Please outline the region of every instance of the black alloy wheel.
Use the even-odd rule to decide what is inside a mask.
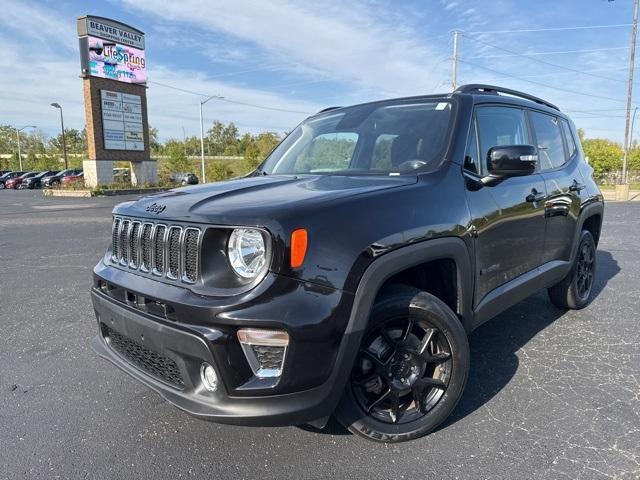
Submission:
[[[548,294],[552,303],[560,308],[577,309],[583,308],[589,303],[593,288],[597,269],[597,253],[595,241],[592,235],[589,231],[584,230],[581,233],[577,247],[573,264],[571,269],[564,279],[557,284],[548,289]]]
[[[446,304],[431,294],[412,287],[392,284],[381,293],[374,306],[343,396],[336,410],[337,419],[352,432],[368,439],[384,442],[398,442],[415,439],[428,434],[446,419],[455,407],[464,389],[469,370],[469,349],[466,334],[458,317]]]
[[[578,256],[576,275],[576,288],[579,298],[585,301],[589,297],[592,289],[595,269],[595,253],[592,242],[584,242],[581,246]]]
[[[411,318],[390,319],[373,332],[361,347],[352,378],[355,395],[362,409],[375,418],[383,422],[395,424],[410,422],[427,414],[438,401],[446,390],[452,367],[451,356],[451,348],[446,338],[437,328],[425,322],[418,322]]]

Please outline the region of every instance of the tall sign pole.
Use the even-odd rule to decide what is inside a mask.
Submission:
[[[627,100],[624,146],[624,152],[622,170],[622,177],[620,183],[624,185],[628,185],[627,172],[627,166],[629,151],[631,147],[630,142],[630,129],[633,87],[634,67],[634,62],[636,42],[637,33],[638,15],[639,4],[640,0],[634,0],[634,8],[632,32],[629,69]],[[626,201],[628,198],[628,192],[627,196]]]
[[[156,183],[157,179],[157,164],[150,156],[146,92],[147,74],[145,52],[145,37],[143,32],[133,27],[112,19],[94,16],[85,16],[77,19],[77,29],[79,37],[87,133],[89,159],[83,162],[85,182],[90,186],[113,182],[113,161],[130,161],[132,184]]]

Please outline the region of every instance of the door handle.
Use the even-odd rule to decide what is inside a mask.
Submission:
[[[578,183],[578,181],[574,179],[572,184],[569,188],[569,191],[572,192],[579,192],[587,187],[586,186],[586,185]]]
[[[531,203],[538,202],[544,200],[546,195],[544,193],[538,192],[534,187],[526,198],[526,201]]]

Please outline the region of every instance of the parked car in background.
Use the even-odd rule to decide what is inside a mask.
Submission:
[[[4,174],[12,172],[9,170],[0,170],[0,176],[4,175]]]
[[[71,175],[76,175],[84,171],[80,168],[73,169],[67,169],[63,170],[56,174],[51,176],[45,176],[41,181],[43,188],[48,187],[53,187],[61,184],[61,178]]]
[[[54,171],[48,170],[50,171],[44,171],[40,172],[35,176],[24,179],[22,183],[18,188],[25,189],[31,189],[42,188],[42,184],[41,182],[44,177],[49,176],[56,175],[59,171]]]
[[[67,175],[61,178],[61,185],[65,186],[69,186],[73,184],[84,184],[84,174],[85,173],[81,172],[76,174],[71,175]]]
[[[195,185],[199,183],[198,177],[193,173],[173,173],[169,178],[171,182],[179,183],[179,184],[184,186],[187,185]]]
[[[27,172],[22,171],[18,171],[14,172],[9,171],[11,172],[6,172],[0,176],[0,189],[5,189],[6,187],[6,182],[9,180],[22,175]]]
[[[5,182],[5,187],[8,189],[17,189],[22,183],[25,179],[30,178],[36,176],[40,172],[28,172],[10,179]]]
[[[130,172],[129,168],[113,168],[113,181],[119,183],[124,182],[122,183],[130,182]]]

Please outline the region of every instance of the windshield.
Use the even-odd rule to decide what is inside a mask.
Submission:
[[[259,169],[266,174],[374,174],[395,175],[423,170],[432,165],[437,165],[442,159],[449,135],[452,105],[449,101],[426,101],[406,100],[401,103],[381,103],[361,105],[332,111],[304,120],[272,153]]]

